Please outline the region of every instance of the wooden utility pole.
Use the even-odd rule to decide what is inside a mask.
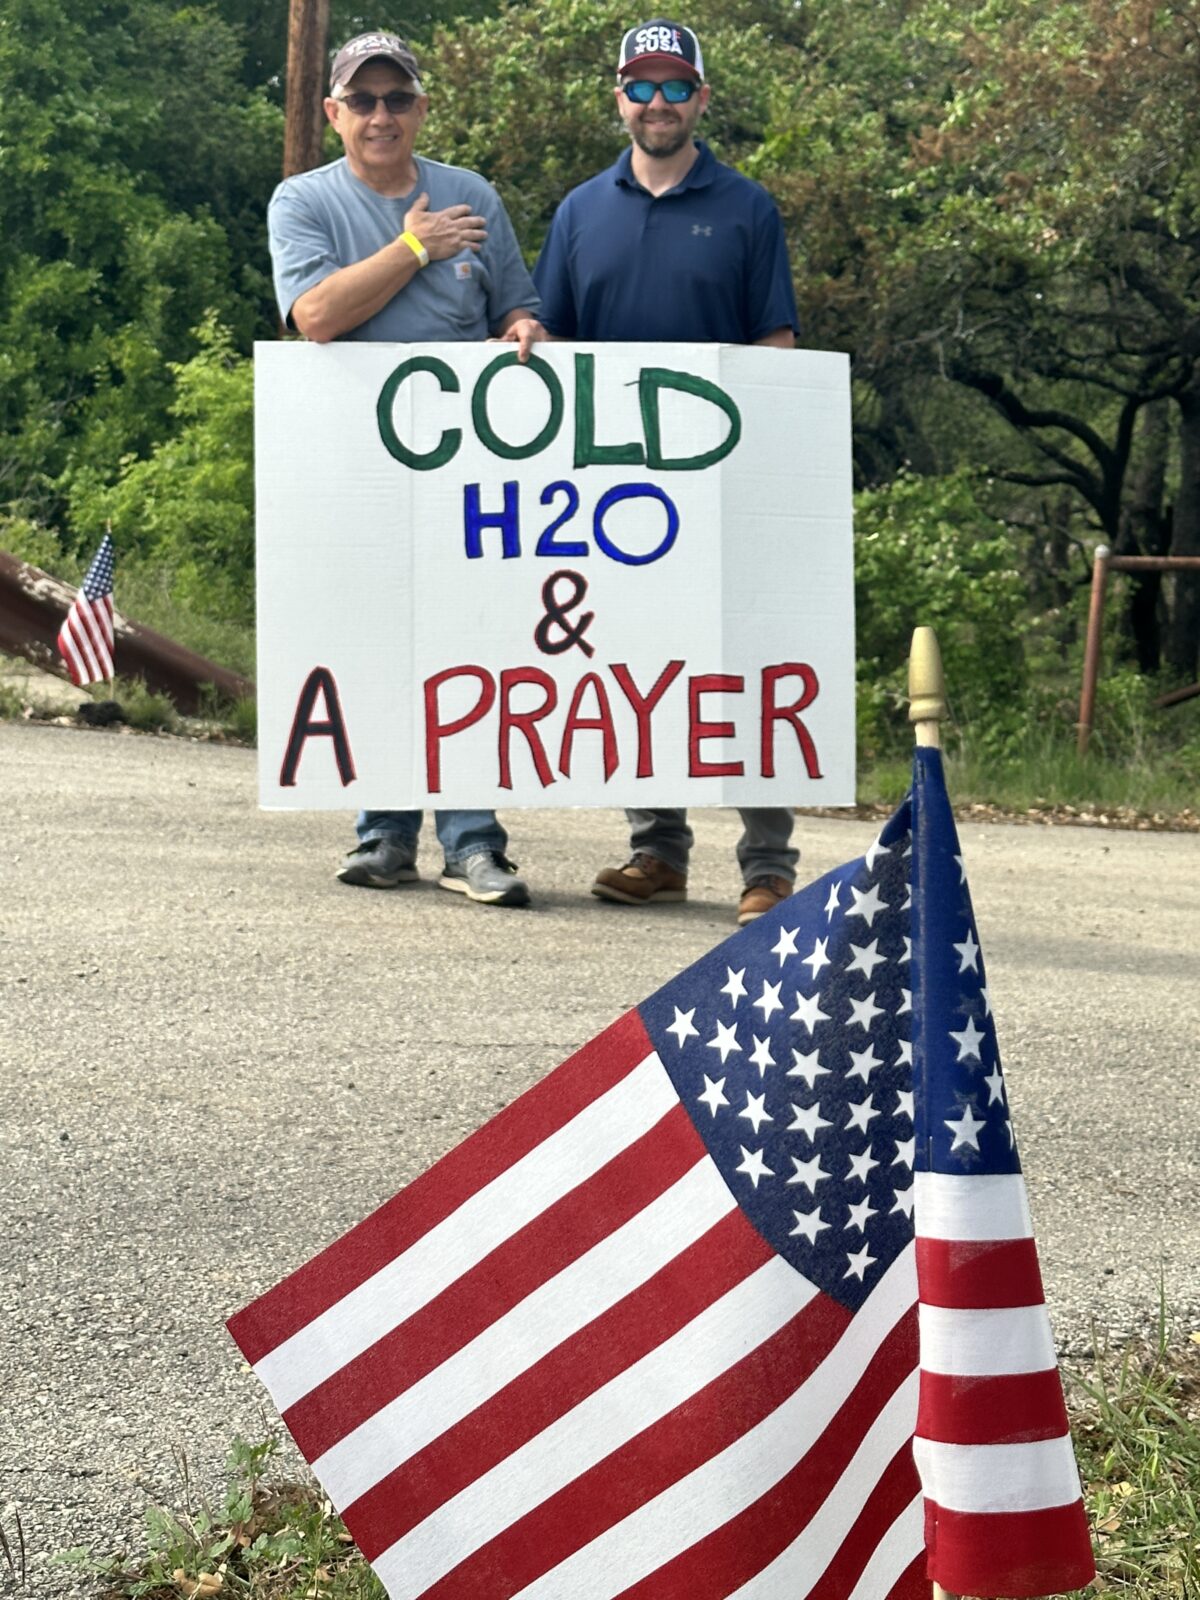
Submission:
[[[327,91],[328,43],[330,0],[290,0],[289,9],[283,177],[306,171],[320,164],[322,156],[322,136],[325,123],[322,101]]]

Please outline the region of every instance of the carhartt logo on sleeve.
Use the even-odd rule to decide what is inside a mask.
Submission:
[[[468,261],[458,261],[454,263],[455,278],[461,281],[470,279],[472,275],[472,264]]]

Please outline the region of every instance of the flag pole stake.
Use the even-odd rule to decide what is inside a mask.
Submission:
[[[947,714],[945,681],[940,651],[934,629],[926,625],[914,629],[910,650],[908,679],[909,701],[909,721],[914,725],[915,741],[918,746],[940,748],[940,724]]]
[[[935,631],[932,627],[922,626],[914,630],[910,649],[908,679],[909,703],[909,720],[913,725],[916,745],[929,748],[940,748],[940,724],[947,714],[944,671]],[[932,1585],[933,1600],[958,1600],[955,1596],[934,1581]]]

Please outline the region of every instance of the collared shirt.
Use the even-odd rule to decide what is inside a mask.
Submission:
[[[487,221],[487,237],[479,253],[468,249],[422,268],[380,311],[341,337],[346,339],[385,342],[484,340],[514,308],[537,311],[539,300],[499,195],[485,179],[471,171],[416,157],[417,181],[409,196],[384,198],[355,176],[345,158],[284,180],[275,190],[268,208],[268,234],[280,314],[287,323],[297,298],[335,271],[365,259],[396,239],[414,199],[427,191],[431,211],[464,202]]]
[[[698,141],[698,157],[680,185],[655,198],[634,178],[629,148],[613,166],[573,190],[559,206],[533,274],[542,299],[541,319],[550,332],[566,339],[751,343],[784,326],[799,330],[782,224],[775,203],[762,187],[716,160],[705,143]]]

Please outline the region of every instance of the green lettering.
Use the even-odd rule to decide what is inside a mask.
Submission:
[[[639,465],[645,463],[645,455],[641,446],[635,442],[618,445],[598,445],[595,441],[595,385],[594,356],[589,353],[576,353],[574,358],[575,366],[575,437],[574,464],[576,468],[594,464],[619,465]]]
[[[730,455],[740,440],[742,427],[740,414],[733,400],[715,384],[701,377],[668,369],[650,368],[642,370],[639,376],[639,396],[646,442],[646,465],[652,469],[688,471],[703,470]],[[694,456],[666,458],[662,455],[661,432],[659,413],[659,392],[666,387],[690,394],[714,404],[724,412],[730,423],[730,429],[724,441],[710,450]]]
[[[564,399],[561,385],[555,372],[543,359],[531,354],[527,362],[522,364],[525,370],[536,374],[544,384],[550,397],[550,414],[547,422],[539,434],[525,445],[513,445],[499,437],[491,426],[487,410],[487,395],[492,381],[498,372],[518,362],[516,351],[498,357],[486,367],[477,382],[472,397],[472,419],[478,439],[494,454],[506,460],[524,459],[536,455],[552,442],[560,429],[564,412]]]
[[[381,440],[390,454],[404,465],[416,471],[434,470],[446,464],[457,453],[462,437],[461,429],[455,428],[443,431],[437,446],[431,451],[421,454],[414,452],[400,440],[395,430],[392,415],[396,395],[401,384],[414,372],[427,372],[435,376],[443,392],[457,393],[460,389],[459,379],[447,363],[436,357],[423,356],[411,358],[400,364],[385,382],[378,399],[376,411]]]

